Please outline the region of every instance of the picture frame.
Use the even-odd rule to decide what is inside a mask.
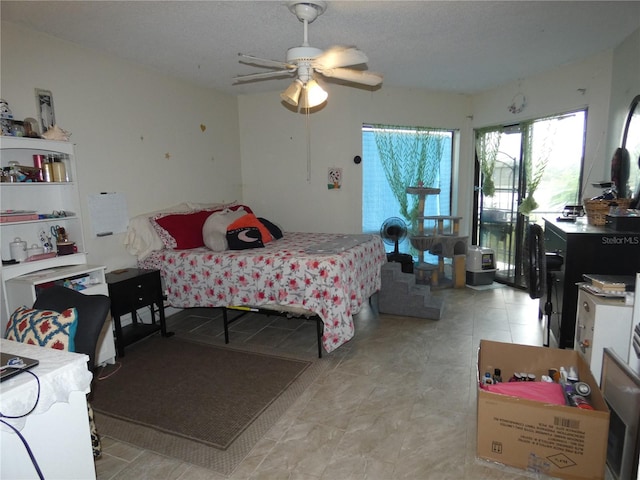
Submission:
[[[53,98],[51,91],[36,88],[35,91],[37,111],[38,111],[38,118],[42,135],[53,126],[56,124],[55,117],[55,112]]]
[[[340,189],[342,184],[342,168],[332,167],[328,169],[328,189]]]

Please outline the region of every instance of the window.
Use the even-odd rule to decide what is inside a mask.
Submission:
[[[391,217],[400,217],[411,228],[411,220],[417,209],[417,196],[402,194],[407,186],[417,186],[418,181],[422,181],[425,187],[441,188],[440,194],[427,197],[424,215],[451,215],[451,181],[454,131],[449,130],[414,127],[404,127],[380,125],[367,125],[362,128],[363,176],[363,204],[362,231],[370,233],[378,233],[384,221]],[[419,251],[412,251],[407,238],[400,246],[400,252],[411,253],[417,258]]]

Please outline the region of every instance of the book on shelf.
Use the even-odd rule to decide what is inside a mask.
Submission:
[[[0,213],[0,223],[5,223],[25,221],[34,220],[38,220],[38,215],[36,211],[24,210],[2,210]]]
[[[604,290],[594,286],[587,282],[578,282],[576,285],[581,289],[587,292],[599,297],[610,298],[617,298],[624,299],[629,292],[614,290]]]
[[[599,290],[606,292],[620,292],[633,291],[635,287],[635,277],[631,275],[618,275],[596,274],[583,274],[583,277],[586,282]]]

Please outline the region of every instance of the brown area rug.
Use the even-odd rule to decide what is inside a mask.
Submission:
[[[127,350],[126,356],[121,359],[121,368],[110,377],[95,383],[92,404],[95,411],[115,420],[98,422],[100,433],[152,449],[163,442],[151,436],[149,443],[156,444],[149,447],[137,438],[142,434],[134,429],[128,435],[125,422],[144,426],[161,433],[225,450],[310,366],[313,362],[214,346],[173,337],[169,338],[153,337]],[[175,441],[165,436],[164,441],[170,444]],[[175,452],[160,452],[176,456]]]

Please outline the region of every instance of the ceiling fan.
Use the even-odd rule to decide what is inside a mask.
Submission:
[[[308,25],[326,10],[327,2],[312,0],[302,1],[298,0],[288,2],[288,8],[303,24],[303,42],[301,46],[290,48],[287,52],[285,61],[270,60],[240,53],[240,63],[251,64],[256,64],[261,67],[271,68],[271,71],[235,76],[235,83],[266,79],[287,76],[295,76],[293,83],[281,94],[281,98],[286,102],[296,107],[311,108],[321,104],[325,101],[328,95],[318,84],[314,77],[319,74],[325,77],[340,79],[348,82],[371,86],[376,86],[382,84],[383,78],[381,74],[343,67],[365,64],[368,60],[366,54],[355,47],[337,46],[324,50],[310,46],[308,40]]]

